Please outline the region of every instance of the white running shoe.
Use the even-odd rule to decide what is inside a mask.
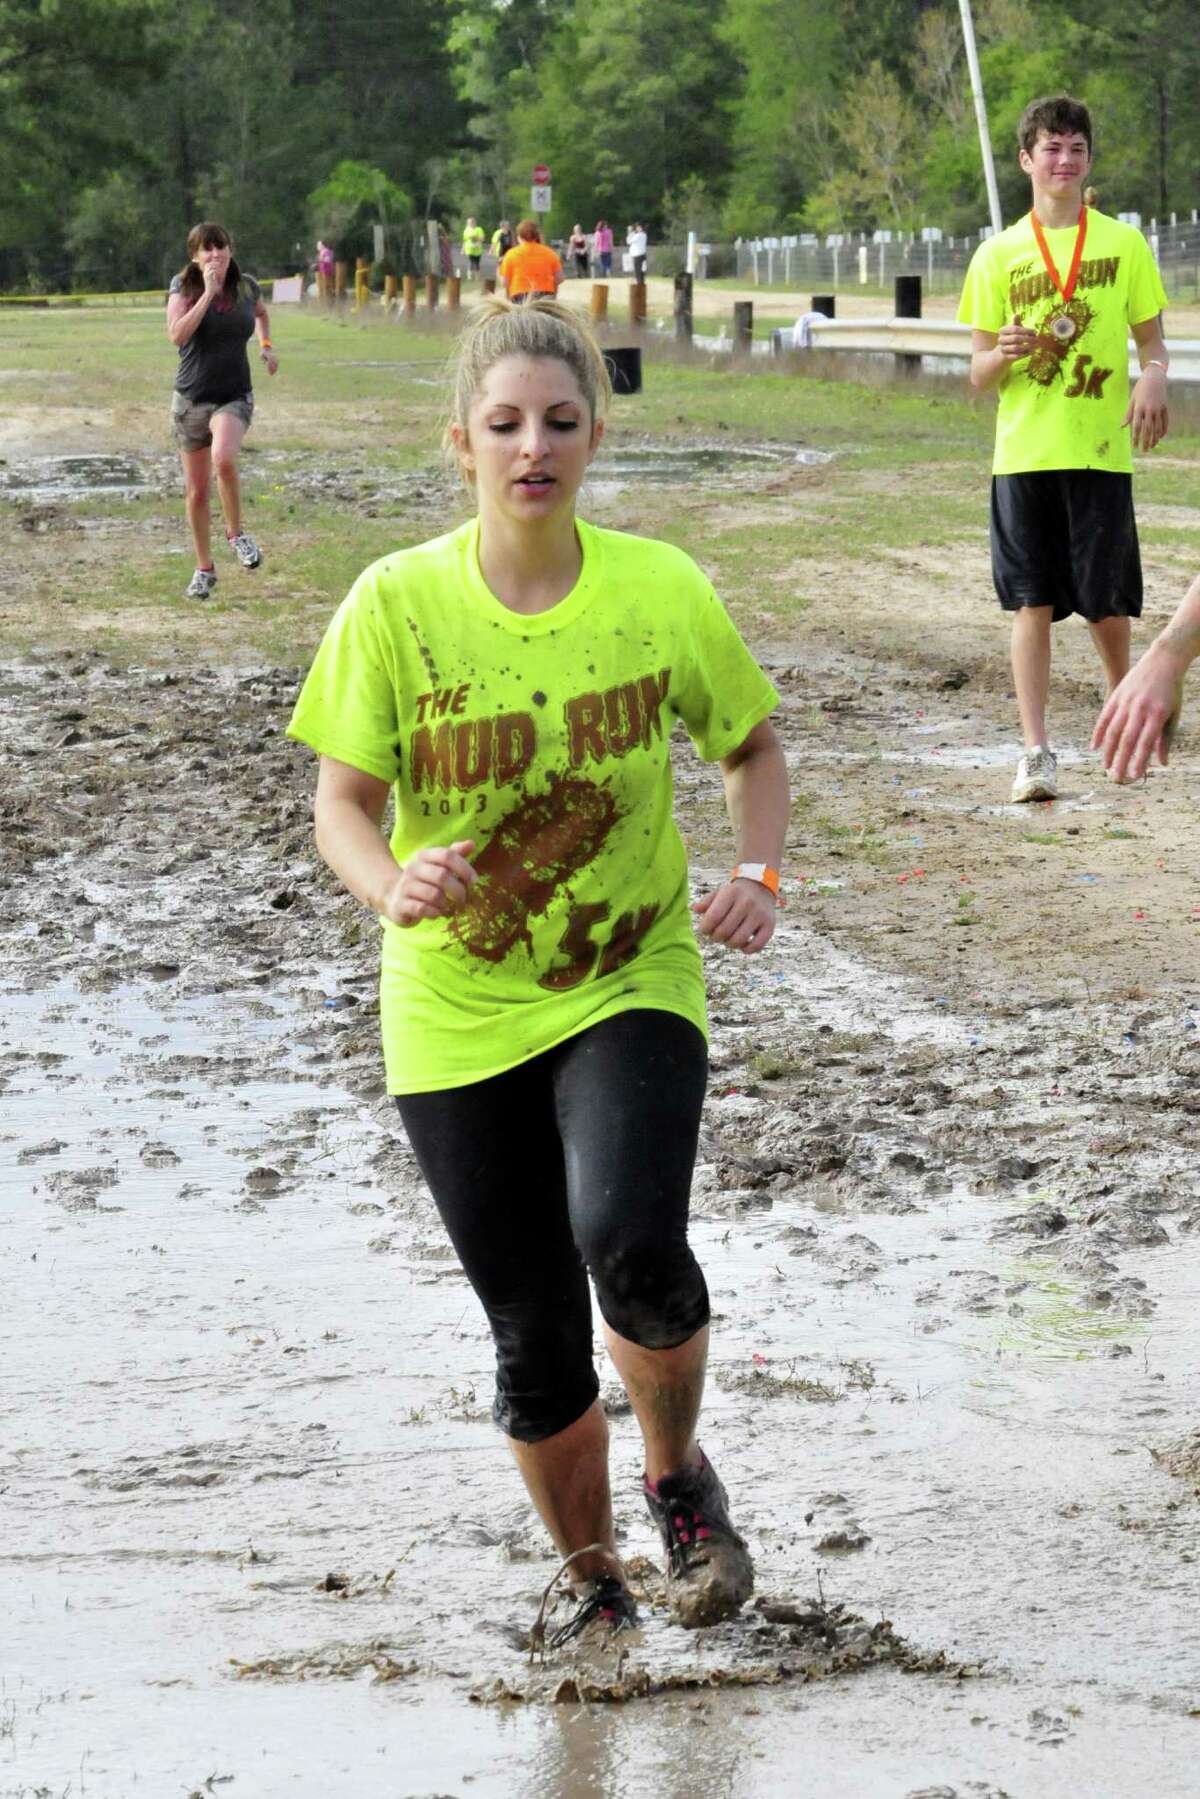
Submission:
[[[217,575],[215,569],[206,569],[196,568],[185,594],[186,598],[203,600],[210,598],[217,583]]]
[[[1013,804],[1035,800],[1052,800],[1058,797],[1057,768],[1056,758],[1048,746],[1042,745],[1023,754],[1019,760],[1011,794]]]
[[[243,567],[249,569],[257,568],[262,560],[261,552],[255,540],[243,530],[235,536],[229,536],[227,540],[231,549]]]

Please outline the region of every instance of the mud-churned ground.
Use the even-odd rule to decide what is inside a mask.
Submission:
[[[1096,697],[1085,645],[1067,636],[1056,683],[1064,797],[1054,807],[1010,808],[1011,705],[981,540],[770,564],[759,590],[717,540],[705,562],[741,582],[736,611],[782,691],[779,719],[797,792],[781,927],[769,952],[749,962],[710,955],[713,1064],[693,1213],[717,1316],[704,1439],[756,1555],[760,1597],[735,1623],[687,1635],[668,1621],[640,1495],[637,1433],[608,1370],[618,1528],[644,1603],[637,1636],[532,1662],[523,1646],[555,1564],[490,1422],[490,1345],[383,1091],[376,1041],[375,928],[313,859],[308,758],[282,736],[317,612],[286,665],[253,664],[215,613],[210,656],[195,614],[131,615],[117,652],[47,612],[43,638],[6,594],[20,646],[0,668],[0,927],[5,947],[0,1043],[4,1378],[0,1386],[0,1793],[1,1799],[453,1795],[1035,1799],[1193,1794],[1200,1711],[1197,1122],[1200,1117],[1200,914],[1193,750],[1138,789],[1113,789],[1084,750]],[[717,516],[828,525],[854,483],[903,499],[894,479],[743,440],[774,458],[768,477],[703,459],[671,493],[678,540]],[[728,863],[718,781],[680,741],[676,780],[698,888]],[[67,498],[12,502],[2,524],[21,580],[43,581],[55,532],[81,551]],[[591,517],[650,530],[663,503],[617,462],[594,483]],[[403,542],[451,515],[450,493],[432,473],[385,501]],[[1149,550],[1150,616],[1162,616],[1179,586],[1170,548]],[[338,492],[349,515],[381,506],[369,460]],[[313,468],[281,457],[270,478],[310,493]],[[770,600],[790,580],[812,603],[789,614]],[[114,501],[112,544],[133,516]]]

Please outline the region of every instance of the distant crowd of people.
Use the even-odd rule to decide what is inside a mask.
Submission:
[[[577,222],[565,243],[565,260],[543,240],[541,228],[534,219],[524,219],[514,228],[508,220],[501,220],[491,236],[489,248],[496,260],[497,272],[510,299],[517,300],[535,292],[553,297],[569,269],[579,279],[610,277],[613,268],[614,232],[605,219],[599,219],[590,234]],[[636,281],[645,280],[648,252],[648,238],[645,226],[638,221],[627,228],[625,235],[626,266]],[[480,277],[486,234],[473,215],[465,221],[461,243],[468,279]]]

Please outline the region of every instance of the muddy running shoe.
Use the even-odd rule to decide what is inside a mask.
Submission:
[[[594,1623],[607,1626],[610,1634],[637,1627],[638,1615],[633,1596],[616,1576],[607,1574],[596,1577],[577,1590],[576,1608],[563,1625],[548,1638],[548,1648],[556,1649],[579,1636]]]
[[[216,585],[218,577],[214,568],[205,569],[197,568],[186,590],[185,598],[205,600],[211,596]]]
[[[230,535],[227,539],[231,549],[243,567],[249,569],[257,568],[262,560],[261,552],[255,540],[243,530],[236,535]]]
[[[730,1523],[725,1490],[706,1457],[699,1468],[660,1478],[656,1486],[644,1481],[645,1502],[660,1532],[667,1558],[667,1591],[677,1620],[689,1629],[712,1625],[734,1615],[753,1591],[753,1565],[745,1543]]]
[[[1018,803],[1035,800],[1052,800],[1058,797],[1057,770],[1056,758],[1048,746],[1043,745],[1023,754],[1019,760],[1012,790],[1012,803]]]

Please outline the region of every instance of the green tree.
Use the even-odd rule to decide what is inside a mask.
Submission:
[[[162,70],[153,42],[154,0],[0,0],[0,166],[5,172],[0,191],[0,285],[31,280],[57,287],[66,283],[71,263],[65,237],[73,195],[136,152],[129,107]],[[122,95],[121,105],[113,106],[111,95]]]
[[[1142,108],[1141,161],[1148,165],[1143,180],[1142,207],[1163,219],[1174,205],[1195,204],[1200,108],[1196,88],[1200,75],[1200,37],[1194,0],[1141,0],[1136,8],[1110,0],[1101,0],[1089,19],[1093,29],[1093,65],[1098,72],[1118,76],[1122,89],[1132,90]]]
[[[452,56],[455,88],[466,111],[468,142],[446,179],[448,186],[457,186],[460,209],[496,222],[503,216],[515,217],[527,204],[528,171],[519,170],[515,114],[537,98],[537,68],[556,30],[567,21],[572,10],[571,0],[451,0],[453,18],[447,42]]]
[[[726,229],[733,235],[756,234],[799,217],[809,194],[833,175],[832,113],[846,58],[845,32],[837,10],[818,0],[729,0],[721,36],[739,65],[741,76],[732,127],[733,171],[725,213]]]
[[[345,160],[337,165],[326,182],[308,196],[308,206],[314,234],[323,236],[347,259],[369,254],[373,241],[373,226],[379,224],[386,234],[407,222],[412,212],[412,203],[408,195],[379,169],[360,162]]]
[[[635,0],[592,0],[574,7],[550,38],[528,85],[514,100],[514,178],[541,159],[551,164],[554,177],[553,227],[566,232],[576,218],[587,222],[602,214],[619,227],[640,218],[652,231],[661,229],[663,197],[689,176],[699,177],[717,195],[725,192],[730,166],[730,119],[739,72],[718,35],[719,11],[706,0],[660,0],[651,8]]]
[[[809,213],[818,224],[843,219],[858,227],[886,220],[897,228],[910,229],[917,221],[918,203],[917,176],[922,148],[922,124],[915,105],[896,76],[875,61],[843,91],[833,130],[841,149],[836,168],[815,195]]]

